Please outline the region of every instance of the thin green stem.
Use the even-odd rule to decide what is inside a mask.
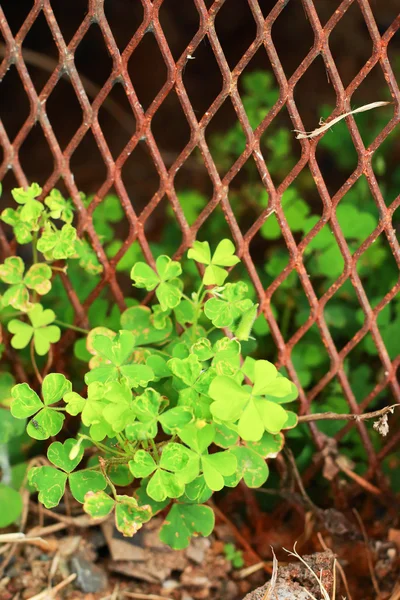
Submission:
[[[55,320],[54,323],[63,327],[82,333],[87,334],[91,333],[90,332],[90,331],[86,329],[70,324],[64,322],[59,320]]]
[[[157,463],[159,459],[159,455],[157,447],[154,441],[151,437],[150,442],[154,455],[154,459],[155,459]]]
[[[34,343],[34,339],[32,338],[30,345],[30,355],[31,361],[35,374],[40,385],[42,384],[43,380],[36,362],[35,355]]]
[[[37,247],[38,235],[38,231],[37,233],[36,231],[32,233],[32,246],[33,262],[34,264],[38,262],[38,254]]]
[[[93,440],[91,437],[84,434],[79,434],[80,437],[88,440],[99,449],[107,453],[113,454],[116,456],[120,456],[125,458],[126,455],[105,445],[100,442]]]

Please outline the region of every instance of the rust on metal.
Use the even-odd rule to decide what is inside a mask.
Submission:
[[[20,186],[29,183],[19,160],[20,148],[34,126],[41,128],[54,159],[54,169],[44,186],[45,194],[62,179],[77,208],[79,231],[85,232],[104,269],[101,281],[84,302],[80,302],[66,275],[61,277],[75,313],[76,322],[85,327],[87,310],[102,289],[108,286],[118,306],[124,308],[124,297],[116,276],[116,265],[135,241],[139,243],[146,260],[153,265],[154,260],[145,232],[145,224],[163,199],[167,198],[182,232],[182,243],[177,253],[178,257],[191,245],[203,223],[220,207],[230,228],[235,244],[257,292],[261,308],[268,322],[278,353],[278,367],[285,366],[300,390],[300,413],[307,414],[310,410],[310,404],[335,377],[339,381],[350,410],[355,414],[365,410],[384,389],[390,389],[395,401],[400,402],[400,387],[397,374],[400,358],[390,359],[377,323],[377,317],[386,305],[400,292],[400,281],[391,289],[375,308],[371,306],[356,268],[357,261],[379,235],[385,235],[397,264],[400,268],[400,247],[392,225],[393,214],[400,205],[400,195],[387,207],[371,165],[372,155],[400,122],[400,93],[387,53],[388,43],[400,28],[399,15],[381,36],[368,0],[343,0],[326,23],[322,25],[316,9],[317,0],[300,0],[313,33],[313,45],[293,74],[287,79],[271,34],[274,25],[288,1],[279,0],[265,17],[257,0],[247,0],[256,26],[256,36],[234,68],[230,69],[215,28],[215,20],[226,0],[215,0],[208,9],[204,0],[192,0],[200,18],[198,29],[179,58],[175,62],[161,24],[159,12],[164,0],[140,0],[143,10],[143,20],[121,53],[104,10],[104,0],[89,0],[87,12],[69,43],[65,41],[49,0],[34,0],[32,8],[17,33],[13,35],[3,10],[0,6],[0,29],[5,45],[0,71],[0,81],[12,64],[16,68],[30,104],[30,113],[12,142],[0,120],[0,142],[4,152],[0,172],[2,179],[11,168]],[[305,130],[294,96],[295,87],[317,57],[321,57],[336,96],[336,106],[330,119],[351,110],[352,96],[375,66],[379,65],[387,83],[394,109],[393,117],[369,146],[365,147],[353,115],[346,116],[346,121],[358,158],[357,167],[334,195],[330,196],[316,158],[316,149],[320,137],[300,140],[301,155],[297,163],[278,186],[274,184],[260,149],[260,139],[283,108],[287,109],[294,130]],[[329,46],[329,37],[352,4],[358,4],[372,41],[371,55],[346,88],[343,83]],[[264,47],[280,90],[278,100],[255,130],[250,125],[238,88],[238,79],[257,51]],[[352,256],[337,219],[335,210],[342,197],[364,175],[379,212],[379,225]],[[281,203],[282,195],[307,165],[323,205],[323,215],[310,232],[297,244],[287,221]],[[185,66],[204,39],[208,39],[222,77],[222,88],[200,120],[193,107],[183,81]],[[205,130],[217,112],[229,97],[246,138],[246,148],[222,178],[206,141]],[[305,248],[328,221],[345,263],[343,273],[319,299],[316,294],[303,260]],[[154,36],[167,70],[166,81],[148,108],[143,109],[128,72],[128,62],[148,31]],[[228,198],[229,185],[250,158],[254,161],[269,198],[268,206],[245,233],[241,232]],[[266,220],[273,212],[276,216],[289,254],[289,263],[268,288],[264,290],[248,247]],[[199,150],[213,187],[212,197],[194,223],[189,226],[176,194],[175,177],[195,149]],[[351,282],[365,317],[364,324],[340,352],[336,347],[324,318],[324,307],[346,280]],[[152,120],[170,93],[176,94],[190,128],[190,139],[173,163],[166,165],[152,131]],[[40,15],[44,15],[59,53],[59,59],[41,92],[37,93],[24,60],[23,41]],[[296,271],[310,306],[310,317],[286,342],[271,309],[271,297],[292,270]],[[118,157],[113,157],[99,122],[99,110],[107,100],[116,82],[122,83],[137,127]],[[111,73],[103,85],[89,96],[74,62],[75,51],[94,22],[99,27],[112,62]],[[356,401],[343,362],[355,346],[370,332],[383,367],[384,376],[361,403]],[[160,181],[158,190],[139,214],[133,208],[121,174],[123,166],[140,141],[145,144]],[[83,204],[70,167],[71,158],[88,131],[92,133],[106,167],[107,175],[88,208]],[[47,115],[46,102],[62,76],[69,78],[83,113],[82,121],[65,148],[61,148]],[[291,359],[292,349],[315,324],[330,358],[330,370],[306,393],[302,388]],[[128,236],[115,257],[108,259],[93,226],[93,212],[111,190],[115,190],[129,223]],[[340,439],[351,426],[356,426],[368,456],[370,477],[378,471],[380,462],[400,441],[400,431],[376,454],[365,424],[359,421],[348,425],[337,435]],[[3,255],[12,254],[13,249],[0,227],[0,245]],[[312,422],[310,428],[318,449],[325,443]],[[26,377],[18,360],[15,365],[20,380]],[[68,332],[60,343],[65,346],[73,339]]]

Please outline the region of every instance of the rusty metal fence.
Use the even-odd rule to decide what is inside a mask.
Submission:
[[[387,53],[388,43],[400,28],[400,15],[380,34],[373,14],[372,3],[367,0],[345,0],[339,4],[327,22],[322,26],[317,9],[318,0],[300,0],[314,35],[313,45],[292,76],[287,79],[271,34],[273,25],[287,4],[287,0],[278,0],[267,14],[260,0],[247,0],[256,25],[256,35],[234,68],[229,67],[215,27],[215,19],[226,0],[191,0],[199,14],[199,30],[175,62],[158,16],[164,0],[136,0],[143,8],[143,20],[121,53],[104,10],[104,0],[89,0],[87,12],[69,43],[65,41],[52,6],[52,0],[34,0],[32,8],[14,36],[0,6],[0,28],[6,47],[5,56],[0,67],[0,81],[12,64],[16,68],[29,102],[30,113],[13,140],[0,121],[0,140],[3,150],[0,179],[12,170],[19,185],[23,186],[29,183],[19,160],[19,150],[33,127],[41,127],[54,160],[54,170],[43,187],[46,194],[62,178],[76,206],[80,232],[85,231],[104,268],[101,281],[84,303],[80,302],[67,277],[63,275],[63,282],[74,309],[77,324],[85,323],[87,309],[105,286],[109,287],[119,307],[124,308],[123,294],[117,279],[115,266],[136,239],[147,261],[155,263],[143,227],[162,200],[167,197],[182,232],[180,255],[190,246],[203,223],[210,217],[217,206],[221,207],[242,260],[254,285],[277,348],[279,366],[285,366],[300,389],[300,412],[307,415],[311,403],[334,378],[339,381],[350,410],[354,414],[365,411],[384,389],[400,403],[400,387],[397,375],[400,363],[400,355],[391,361],[377,324],[377,317],[384,307],[394,299],[400,288],[400,282],[391,289],[376,307],[372,308],[356,268],[356,262],[380,234],[386,236],[396,262],[400,267],[400,248],[392,222],[393,214],[400,204],[400,194],[388,207],[382,195],[371,162],[374,153],[400,122],[400,93]],[[336,94],[336,107],[330,119],[352,109],[350,103],[354,93],[374,67],[379,66],[388,85],[394,106],[394,115],[369,147],[365,147],[353,116],[347,116],[346,121],[358,158],[357,168],[331,198],[316,158],[316,147],[321,136],[301,141],[301,157],[277,188],[274,184],[260,149],[260,139],[283,108],[287,108],[294,130],[305,130],[294,97],[296,85],[317,57],[322,57],[330,81]],[[372,42],[371,55],[347,87],[343,84],[329,46],[329,36],[353,4],[359,5]],[[265,48],[280,90],[279,99],[256,129],[251,129],[238,88],[238,79],[260,47]],[[365,176],[379,213],[379,224],[353,255],[350,251],[334,211],[342,198],[361,176]],[[323,205],[323,213],[319,221],[300,243],[296,243],[281,205],[282,195],[306,166],[310,170]],[[201,119],[196,115],[183,81],[184,69],[204,38],[208,39],[223,78],[223,87]],[[207,145],[205,130],[224,102],[229,96],[246,137],[246,148],[226,174],[222,178]],[[304,250],[328,221],[346,264],[343,273],[322,297],[318,298],[303,262]],[[128,63],[145,34],[154,35],[167,70],[167,80],[146,111],[142,108],[128,72]],[[246,232],[241,232],[228,198],[229,185],[252,156],[269,197],[269,205]],[[290,257],[288,265],[267,289],[263,289],[249,250],[251,241],[272,213],[276,214]],[[174,182],[176,175],[197,147],[200,151],[213,186],[213,196],[193,225],[189,226],[177,197]],[[364,324],[353,338],[338,352],[324,317],[324,306],[348,278],[352,283],[365,316]],[[171,166],[166,165],[152,131],[152,120],[170,93],[176,93],[190,128],[190,140]],[[112,72],[94,99],[90,100],[74,62],[74,54],[93,23],[99,27],[112,61]],[[39,16],[44,17],[60,54],[58,63],[39,95],[34,86],[21,49],[24,40]],[[271,296],[293,270],[297,272],[311,308],[308,320],[285,342],[271,308]],[[99,111],[117,82],[123,86],[136,122],[136,130],[118,157],[113,157],[99,122]],[[160,180],[159,189],[140,213],[135,213],[120,171],[140,141],[146,144]],[[89,208],[85,208],[76,185],[70,163],[72,156],[89,130],[93,133],[107,171],[107,175]],[[357,402],[343,366],[345,358],[370,331],[385,374],[362,402]],[[69,77],[83,113],[83,119],[66,148],[62,150],[46,111],[46,102],[61,77]],[[291,360],[291,351],[315,323],[330,358],[330,369],[307,394],[302,390]],[[92,214],[112,187],[116,191],[129,223],[129,234],[116,256],[108,260],[94,229]],[[400,441],[400,431],[394,432],[379,452],[375,452],[364,423],[360,421],[347,425],[338,435],[339,439],[351,426],[357,427],[368,456],[369,467],[367,478],[380,473],[380,461],[393,451]],[[11,249],[4,231],[0,231],[0,239],[3,255],[10,255]],[[322,450],[324,441],[312,422],[310,427],[318,449]]]

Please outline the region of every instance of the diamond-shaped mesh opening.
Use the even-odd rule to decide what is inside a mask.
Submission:
[[[231,70],[235,67],[256,36],[256,25],[249,4],[246,0],[228,0],[223,4],[216,17],[215,22],[215,26],[216,32],[222,42],[222,47],[226,59]]]
[[[190,101],[191,107],[199,121],[209,108],[222,89],[223,82],[222,75],[210,43],[206,36],[192,54],[193,59],[188,59],[183,72],[183,82]]]
[[[397,125],[394,129],[377,149],[372,158],[372,163],[374,174],[377,179],[380,191],[387,207],[397,198],[400,187],[400,169],[397,168],[397,158],[400,154],[400,142],[398,132],[399,129]],[[398,221],[400,215],[396,217]]]
[[[174,91],[171,91],[154,116],[152,120],[152,132],[159,147],[165,164],[170,167],[189,141],[191,133],[190,128],[177,95]],[[166,123],[173,123],[175,127],[166,127]]]
[[[358,298],[354,287],[348,278],[335,292],[326,303],[324,307],[324,318],[329,330],[336,348],[339,352],[343,348],[362,327],[365,320],[365,315],[360,306]]]
[[[62,77],[58,82],[52,91],[46,102],[46,111],[55,135],[62,150],[64,150],[70,141],[76,131],[82,123],[83,119],[82,109],[70,80],[68,77]],[[63,112],[63,119],[59,118],[61,109]]]
[[[336,95],[322,56],[317,56],[316,58],[305,72],[296,85],[294,96],[306,131],[311,131],[315,129],[319,126],[319,121],[322,116],[323,107],[328,106],[334,106],[336,101]],[[318,87],[315,88],[315,81],[318,81]],[[310,94],[310,90],[314,90],[314,93]]]
[[[182,232],[176,227],[176,234],[173,238],[169,235],[167,235],[162,225],[166,220],[170,204],[167,197],[165,195],[148,217],[144,225],[144,231],[146,236],[149,241],[150,248],[154,256],[157,257],[160,253],[164,252],[170,256],[176,253],[182,241]]]
[[[238,80],[238,88],[245,111],[251,127],[255,129],[268,114],[279,98],[279,87],[266,52],[264,46],[261,46],[243,71]]]
[[[107,21],[111,29],[114,38],[121,52],[125,49],[132,37],[143,21],[144,9],[141,2],[126,3],[122,0],[104,0],[104,10]],[[129,27],[123,26],[129,21]]]
[[[231,182],[229,188],[228,199],[236,220],[243,234],[245,234],[252,226],[256,219],[260,217],[268,205],[268,194],[263,184],[252,155],[236,176]]]
[[[16,67],[12,64],[0,84],[0,114],[1,120],[10,141],[12,142],[22,127],[29,114],[30,108],[29,101],[24,91],[24,88],[18,73]],[[10,106],[10,98],[12,98],[12,103]]]
[[[107,176],[107,170],[101,154],[92,131],[90,129],[83,137],[77,148],[72,155],[70,163],[70,169],[74,176],[75,182],[79,190],[89,194],[95,191],[97,186],[105,180]]]
[[[358,156],[349,130],[344,120],[336,124],[329,130],[324,135],[320,140],[317,147],[316,156],[319,168],[321,172],[326,186],[331,196],[335,194],[348,179],[356,168],[358,163]],[[323,119],[327,119],[332,113],[332,107],[326,105],[321,108],[321,115]]]
[[[315,291],[321,297],[343,272],[345,263],[337,241],[329,224],[323,226],[307,246],[304,253],[304,264]]]
[[[192,225],[200,213],[202,208],[211,200],[214,191],[213,184],[205,164],[199,148],[195,148],[177,173],[174,179],[175,189],[185,215],[185,217],[187,212],[192,214],[192,218],[188,220]],[[191,195],[193,193],[202,196],[205,201],[189,201],[187,194]]]
[[[144,36],[141,41],[132,54],[128,63],[128,72],[138,98],[144,110],[147,110],[167,80],[167,67],[165,63],[155,36],[152,31],[148,31]]]
[[[117,82],[112,88],[110,92],[101,105],[98,116],[100,126],[112,155],[116,159],[134,134],[136,130],[136,120],[131,106],[126,95],[123,85]]]
[[[314,324],[296,344],[293,349],[291,355],[292,362],[300,382],[303,388],[307,389],[311,387],[315,380],[319,379],[328,371],[330,364],[330,360],[329,355],[321,339],[321,335],[318,327]]]
[[[46,181],[54,169],[54,159],[47,140],[41,126],[38,124],[30,130],[21,147],[19,153],[20,162],[28,181],[32,182],[39,178],[40,181]]]
[[[370,331],[363,337],[360,349],[357,344],[347,355],[345,361],[345,368],[348,374],[352,390],[358,402],[360,402],[370,394],[377,384],[381,382],[385,376],[385,369],[379,357],[376,345]],[[388,397],[388,390],[384,390],[386,392],[375,397],[370,407],[371,409],[379,404],[379,400],[385,396]],[[364,364],[360,364],[360,355],[362,351],[366,354],[367,359]]]
[[[376,237],[366,251],[362,254],[357,262],[356,268],[368,297],[374,308],[396,284],[399,277],[399,269],[387,239],[384,233]]]
[[[131,152],[122,169],[122,174],[125,186],[134,210],[136,214],[140,214],[150,201],[159,188],[159,176],[149,151],[148,147],[144,141],[140,141],[132,152]]]
[[[307,320],[310,314],[310,307],[298,274],[294,269],[277,289],[272,296],[271,303],[274,308],[277,321],[284,341],[287,342]],[[270,261],[266,266],[269,273],[274,273],[274,263]]]
[[[75,52],[75,66],[79,74],[83,74],[92,82],[102,87],[109,76],[112,68],[112,59],[108,51],[103,35],[99,26],[94,23],[88,30],[79,44]]]
[[[51,7],[66,44],[70,42],[87,15],[87,3],[83,2],[77,2],[74,6],[74,10],[68,11],[68,15],[66,15],[64,0],[51,0]]]
[[[206,140],[219,172],[222,179],[227,172],[245,149],[246,145],[246,137],[230,98],[229,96],[222,105],[206,130]]]
[[[59,53],[43,12],[40,12],[32,27],[24,39],[22,47],[22,53],[26,66],[36,90],[39,93],[44,86],[57,66],[59,61]]]
[[[353,2],[347,10],[333,30],[329,37],[329,45],[343,85],[346,88],[371,56],[373,47],[373,43],[363,16],[358,2]],[[352,31],[351,37],[347,32]]]
[[[379,101],[384,101],[391,102],[386,106],[382,106],[367,112],[356,114],[354,117],[365,146],[369,146],[393,117],[394,111],[390,92],[380,65],[378,63],[370,72],[360,85],[352,96],[351,101],[352,107],[358,107],[367,104]]]
[[[294,138],[293,131],[294,127],[286,107],[284,107],[278,114],[262,135],[260,142],[261,151],[274,184],[277,186],[283,181],[300,158],[301,154],[301,147],[298,141]]]
[[[163,32],[166,38],[171,52],[175,61],[180,57],[197,31],[199,26],[199,14],[194,4],[193,0],[188,0],[183,6],[180,0],[164,0],[159,11],[159,17]],[[179,22],[174,16],[178,14],[180,15]]]
[[[2,3],[2,9],[4,13],[7,20],[7,23],[12,33],[15,35],[21,27],[32,8],[34,4],[34,0],[24,0],[21,2],[16,3],[14,2],[8,2]]]
[[[369,188],[366,178],[362,176],[341,200],[336,209],[336,217],[342,233],[345,238],[349,248],[350,252],[354,253],[367,239],[373,232],[379,224],[379,212]]]
[[[285,6],[272,26],[272,38],[273,42],[281,61],[283,69],[287,78],[291,76],[308,53],[312,47],[314,42],[314,34],[302,3],[296,2],[281,3]],[[293,24],[296,23],[296,28],[299,32],[299,37],[296,44],[296,50],[289,53],[284,50],[285,46],[290,45],[293,49]]]

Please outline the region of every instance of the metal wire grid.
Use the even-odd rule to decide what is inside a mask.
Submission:
[[[368,0],[344,0],[323,27],[313,0],[301,0],[305,13],[314,33],[314,44],[292,76],[287,79],[271,36],[271,29],[288,0],[279,0],[265,18],[257,0],[247,0],[257,27],[256,36],[236,66],[230,70],[213,23],[225,0],[216,0],[208,9],[204,0],[192,0],[200,17],[198,30],[178,61],[174,61],[159,19],[159,12],[164,0],[140,0],[143,7],[143,21],[121,54],[104,11],[104,0],[88,0],[88,11],[69,44],[65,42],[49,0],[36,0],[17,34],[13,36],[3,11],[0,6],[0,29],[7,47],[7,53],[0,67],[0,81],[11,65],[15,65],[30,103],[30,114],[12,142],[0,120],[0,140],[5,154],[0,169],[0,179],[11,168],[20,186],[29,184],[19,161],[19,150],[34,125],[40,124],[54,159],[54,170],[44,186],[44,195],[62,178],[77,208],[79,230],[86,233],[104,269],[101,281],[84,303],[80,302],[66,275],[62,275],[63,282],[74,309],[77,323],[85,325],[87,309],[105,286],[109,287],[119,307],[124,309],[124,297],[116,277],[116,266],[133,242],[138,240],[146,260],[153,265],[154,261],[144,230],[144,225],[163,198],[167,197],[182,232],[182,243],[177,254],[181,255],[193,242],[200,227],[217,206],[221,207],[242,260],[254,285],[278,350],[278,366],[285,366],[300,390],[300,411],[307,414],[314,398],[337,376],[351,412],[356,414],[365,410],[381,391],[389,387],[396,401],[400,403],[400,386],[396,374],[400,361],[400,355],[391,362],[376,321],[380,311],[399,293],[399,281],[372,310],[356,268],[356,262],[382,232],[386,237],[396,262],[400,267],[400,248],[392,223],[392,216],[400,204],[400,195],[387,207],[371,165],[372,155],[400,122],[400,93],[387,54],[388,43],[400,27],[400,14],[381,36]],[[301,140],[302,156],[280,185],[275,187],[260,149],[260,138],[285,106],[295,129],[304,129],[294,98],[295,86],[318,56],[322,56],[328,75],[336,94],[336,108],[331,118],[349,110],[352,96],[371,70],[379,64],[391,94],[394,106],[394,116],[369,147],[365,147],[354,119],[351,115],[345,119],[358,157],[358,166],[335,195],[330,197],[316,159],[316,149],[319,138]],[[373,44],[372,54],[348,86],[344,87],[329,47],[329,36],[351,5],[358,2]],[[256,129],[251,128],[237,86],[239,76],[262,45],[266,51],[280,89],[279,99]],[[379,224],[354,254],[350,252],[336,216],[335,209],[345,194],[364,174],[380,215]],[[185,65],[206,36],[209,41],[223,78],[223,88],[200,120],[196,116],[183,82]],[[282,195],[307,165],[311,173],[323,204],[323,213],[319,221],[298,245],[285,218],[281,203]],[[246,148],[222,179],[206,142],[205,129],[229,96],[246,137]],[[150,32],[154,35],[168,72],[167,80],[147,110],[143,110],[128,74],[128,62],[145,34]],[[303,263],[303,252],[328,220],[345,262],[343,273],[324,295],[318,299]],[[269,197],[268,206],[243,236],[228,200],[229,185],[251,156],[254,160]],[[199,149],[213,186],[213,196],[193,225],[188,225],[174,189],[174,177],[195,148]],[[250,254],[249,245],[265,221],[272,213],[276,214],[290,257],[288,265],[267,289],[263,288]],[[93,23],[99,27],[113,62],[112,72],[91,104],[74,63],[74,53]],[[175,91],[190,127],[190,140],[172,165],[167,169],[152,132],[152,119],[168,95]],[[59,51],[59,63],[39,95],[36,91],[21,53],[22,42],[42,12]],[[353,338],[338,352],[323,315],[325,305],[347,279],[351,281],[365,316],[364,324]],[[117,82],[122,83],[136,121],[136,131],[118,157],[114,160],[98,120],[99,110]],[[160,179],[160,187],[140,214],[136,214],[127,193],[121,173],[122,166],[140,141],[145,141]],[[286,343],[270,307],[272,294],[293,270],[297,272],[310,306],[309,318]],[[372,335],[385,375],[363,401],[358,405],[343,367],[344,359],[369,331]],[[46,112],[46,102],[60,78],[67,73],[83,112],[83,120],[63,152],[60,147]],[[107,176],[89,207],[83,205],[70,168],[71,157],[90,129],[93,134],[107,169]],[[291,360],[292,349],[313,325],[317,325],[323,343],[330,357],[330,369],[307,394],[302,389]],[[93,226],[93,212],[113,186],[129,222],[129,234],[116,256],[108,260]],[[368,477],[378,474],[380,461],[394,449],[400,440],[400,432],[395,433],[379,453],[375,452],[363,422],[355,422],[368,456]],[[312,422],[310,427],[318,450],[323,449],[324,441]],[[11,253],[4,231],[0,230],[0,242],[4,256]],[[15,365],[19,378],[26,378],[18,361]],[[345,427],[336,437],[341,438],[354,423]],[[65,334],[64,345],[71,339]]]

